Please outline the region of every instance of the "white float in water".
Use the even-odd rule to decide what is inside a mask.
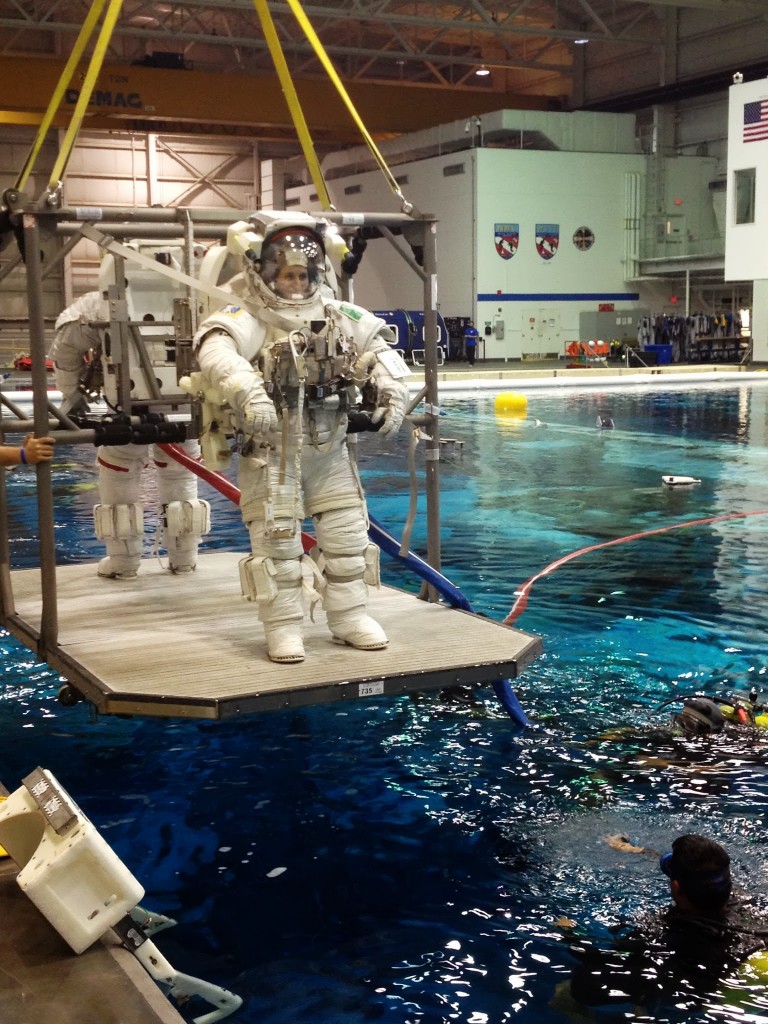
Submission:
[[[683,487],[696,485],[701,483],[701,479],[690,476],[662,475],[662,483],[669,487]]]

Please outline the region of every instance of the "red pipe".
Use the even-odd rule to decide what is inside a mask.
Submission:
[[[169,456],[205,481],[239,507],[241,495],[240,489],[221,473],[207,469],[199,458],[193,458],[178,445],[164,443],[156,445]],[[306,533],[302,532],[302,543],[305,552],[315,545],[315,538]]]
[[[526,611],[528,596],[534,584],[542,578],[552,573],[566,563],[584,554],[647,537],[685,528],[759,515],[768,514],[768,509],[750,512],[736,513],[702,519],[694,520],[641,532],[582,548],[562,557],[551,563],[541,571],[527,580],[516,592],[516,599],[508,615],[503,621],[504,625],[510,626]]]

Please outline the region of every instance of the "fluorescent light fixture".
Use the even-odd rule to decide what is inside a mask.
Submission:
[[[589,38],[578,38],[573,40],[574,45],[585,45],[589,42]]]
[[[490,71],[484,64],[479,68],[475,72],[476,76],[484,77],[490,75]]]

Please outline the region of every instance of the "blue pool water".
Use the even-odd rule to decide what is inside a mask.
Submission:
[[[465,700],[436,695],[327,706],[218,723],[107,718],[57,704],[58,677],[3,634],[0,778],[10,790],[38,763],[56,774],[147,889],[146,906],[178,918],[179,926],[158,936],[157,943],[176,968],[225,985],[245,997],[240,1024],[358,1024],[379,1020],[399,1024],[493,1024],[514,1019],[547,1024],[567,1019],[556,996],[574,964],[556,920],[568,916],[595,942],[609,943],[611,926],[666,901],[665,881],[652,862],[610,851],[601,837],[619,831],[662,851],[681,832],[698,830],[721,840],[731,851],[738,886],[764,893],[768,866],[763,840],[768,812],[768,746],[757,737],[695,745],[651,743],[642,729],[669,721],[658,705],[679,693],[761,689],[768,661],[768,385],[532,393],[526,421],[496,418],[492,396],[444,399],[443,434],[465,442],[441,464],[444,571],[484,614],[503,620],[520,585],[550,563],[583,547],[692,520],[760,513],[648,536],[580,556],[536,583],[518,627],[543,637],[545,653],[515,684],[533,727],[518,733],[486,689]],[[90,511],[96,498],[92,449],[61,450],[55,474],[60,561],[96,560]],[[409,503],[405,445],[363,437],[359,459],[372,513],[398,536]],[[596,1011],[598,1020],[677,1021],[768,1020],[768,1001],[757,991],[735,1009],[716,993],[689,1005],[672,998],[649,1011],[625,1006]],[[14,565],[35,564],[35,508],[32,475],[15,472],[8,479]],[[245,537],[235,509],[207,488],[217,522],[211,545],[243,549]],[[664,489],[662,473],[700,477],[695,489]],[[386,582],[418,588],[387,560]],[[597,417],[608,412],[616,429],[598,431]],[[424,553],[423,516],[411,546]],[[640,733],[632,742],[612,731],[625,725]]]

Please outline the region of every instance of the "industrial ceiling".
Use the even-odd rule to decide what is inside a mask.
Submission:
[[[607,109],[613,96],[631,106],[631,96],[671,86],[687,76],[678,55],[682,35],[715,36],[718,25],[744,26],[745,40],[768,35],[767,0],[460,0],[452,4],[429,0],[330,0],[303,4],[304,13],[355,102],[358,97],[380,138],[502,107],[529,106],[569,109],[600,105]],[[212,129],[218,121],[278,139],[285,137],[286,115],[279,89],[275,94],[273,65],[253,0],[124,0],[106,55],[106,65],[158,71],[221,76],[236,90],[243,75],[237,102],[221,94],[213,119],[207,109],[198,119]],[[91,5],[81,0],[0,0],[0,71],[4,62],[16,75],[15,59],[35,57],[36,72],[25,83],[4,81],[4,107],[18,111],[35,108],[29,94],[41,69],[56,70],[68,55]],[[351,143],[350,133],[335,130],[331,104],[325,102],[326,75],[296,14],[294,1],[270,2],[267,6],[299,93],[319,101],[310,114],[323,142]],[[153,103],[140,113],[125,111],[122,126],[148,129],[153,119],[166,131],[194,119],[188,111],[160,110]],[[691,67],[691,81],[732,65],[732,56],[712,37],[707,68]],[[188,79],[191,102],[211,91],[210,78]],[[589,71],[602,66],[617,69],[600,78]],[[92,126],[109,126],[104,110]],[[329,110],[329,124],[322,125],[324,104]],[[251,118],[239,108],[250,105]]]

